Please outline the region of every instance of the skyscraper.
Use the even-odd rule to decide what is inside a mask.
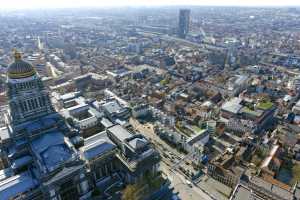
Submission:
[[[178,36],[181,38],[185,38],[189,30],[190,13],[190,10],[186,9],[181,9],[179,13],[179,19]]]

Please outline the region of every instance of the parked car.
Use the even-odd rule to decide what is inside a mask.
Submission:
[[[186,184],[190,187],[194,186],[193,185],[189,180],[186,180]]]

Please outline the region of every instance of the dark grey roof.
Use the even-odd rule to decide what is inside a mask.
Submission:
[[[123,109],[119,104],[117,101],[110,101],[103,105],[103,107],[107,112],[111,114],[114,113],[118,113],[122,111]]]

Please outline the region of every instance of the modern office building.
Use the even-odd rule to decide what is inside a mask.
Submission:
[[[178,36],[181,38],[185,38],[187,34],[189,31],[190,15],[190,10],[186,9],[181,9],[179,13],[179,19]]]

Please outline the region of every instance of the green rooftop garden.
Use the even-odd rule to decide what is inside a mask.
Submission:
[[[272,108],[273,104],[272,102],[268,101],[264,102],[262,102],[258,103],[257,107],[258,109],[267,110],[271,108]]]
[[[251,109],[250,108],[245,106],[246,107],[243,107],[242,111],[245,113],[250,114],[248,115],[260,116],[261,114],[262,113]]]

